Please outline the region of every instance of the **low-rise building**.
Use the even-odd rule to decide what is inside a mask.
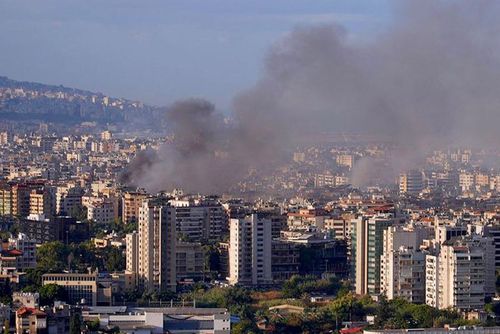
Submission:
[[[112,287],[101,284],[101,278],[97,272],[85,273],[87,274],[77,273],[58,273],[44,274],[42,277],[42,285],[55,284],[64,287],[68,296],[68,302],[73,305],[80,304],[96,306],[99,305],[111,305],[112,301]]]
[[[132,308],[124,306],[119,306],[115,307],[87,307],[83,309],[82,314],[84,320],[87,321],[99,320],[99,324],[102,329],[109,328],[118,327],[121,333],[130,333],[159,334],[163,333],[180,334],[188,333],[193,334],[229,334],[231,326],[230,323],[230,314],[226,309],[218,308],[173,307],[167,308]]]

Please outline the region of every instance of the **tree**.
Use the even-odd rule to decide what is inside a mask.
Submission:
[[[80,221],[85,221],[87,218],[87,208],[83,206],[76,206],[71,209],[69,215],[74,218]]]
[[[351,293],[347,294],[337,298],[329,304],[328,308],[332,315],[336,321],[336,329],[338,329],[340,324],[344,321],[348,320],[351,321],[353,316],[361,316],[363,312],[364,314],[362,305],[358,299]]]
[[[82,324],[80,314],[76,313],[75,313],[71,316],[70,321],[70,334],[80,334],[81,332],[81,326]]]
[[[376,310],[375,326],[378,328],[382,328],[386,325],[385,324],[390,318],[393,313],[393,311],[385,295],[382,295],[378,306]]]
[[[411,304],[409,310],[416,323],[416,327],[423,328],[432,328],[434,325],[434,320],[439,312],[434,308],[428,305],[422,304],[421,305]]]
[[[138,229],[137,222],[133,221],[130,222],[126,224],[123,224],[123,233],[127,234],[137,230]]]
[[[218,250],[216,246],[211,244],[212,245],[206,245],[204,246],[205,254],[205,268],[212,272],[216,272],[220,270],[220,255]]]
[[[10,322],[7,318],[4,322],[3,331],[4,334],[9,334],[10,332]]]
[[[342,286],[337,278],[333,277],[329,279],[318,279],[314,276],[310,275],[303,276],[295,275],[288,280],[283,283],[282,290],[283,296],[287,298],[299,298],[305,293],[309,294],[314,293],[323,293],[332,295],[337,293]]]
[[[128,302],[134,302],[141,298],[144,292],[138,288],[137,288],[133,290],[127,290],[123,295],[123,301]]]
[[[246,320],[242,320],[234,325],[231,329],[231,333],[236,334],[254,334],[259,332],[257,327],[256,326],[253,321],[245,319]]]
[[[216,287],[206,291],[200,290],[194,291],[189,298],[196,300],[198,305],[205,307],[216,307],[227,308],[232,314],[236,314],[242,317],[248,317],[252,312],[249,306],[253,301],[249,290],[239,287],[230,287],[222,288]]]
[[[108,330],[104,331],[105,333],[114,334],[119,334],[120,332],[120,331],[119,327],[115,326],[114,327]]]
[[[9,229],[9,231],[12,235],[17,236],[19,233],[19,229],[20,229],[19,225],[19,221],[17,220]]]
[[[0,283],[0,303],[6,304],[10,304],[12,301],[12,290],[9,281],[4,281]]]
[[[11,236],[10,232],[6,231],[0,231],[0,241],[8,241],[8,240]]]
[[[65,245],[59,241],[55,241],[42,244],[37,250],[37,269],[38,269],[45,273],[50,272],[60,272],[67,268],[67,259],[70,252],[69,248]]]
[[[56,284],[46,284],[48,285],[44,285],[39,289],[40,297],[40,301],[41,305],[52,305],[56,300],[59,301],[66,301],[67,297],[66,291],[65,291],[64,287],[61,286]]]
[[[104,251],[105,265],[108,272],[110,272],[121,271],[125,269],[125,257],[122,250],[119,249],[114,247],[107,247]]]
[[[99,320],[98,319],[94,319],[96,320],[89,321],[85,323],[87,327],[90,332],[95,332],[99,330],[100,324]]]

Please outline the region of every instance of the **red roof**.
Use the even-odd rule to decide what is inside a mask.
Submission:
[[[46,314],[42,311],[38,309],[34,308],[25,307],[21,307],[16,313],[19,317],[20,316],[27,314],[31,314],[39,316],[46,316]]]
[[[14,255],[21,255],[24,253],[20,250],[14,249],[10,250],[9,249],[9,254]]]
[[[24,253],[22,251],[15,249],[7,250],[9,249],[5,249],[1,251],[1,255],[4,256],[8,257],[9,256],[20,256]]]
[[[351,328],[348,328],[340,329],[340,333],[343,334],[352,334],[359,333],[363,331],[363,328],[361,327],[355,327]]]

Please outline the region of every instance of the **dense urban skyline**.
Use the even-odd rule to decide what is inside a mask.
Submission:
[[[351,1],[143,1],[7,1],[0,4],[0,81],[0,328],[3,334],[267,334],[405,334],[495,334],[500,333],[500,68],[500,2],[459,0]]]

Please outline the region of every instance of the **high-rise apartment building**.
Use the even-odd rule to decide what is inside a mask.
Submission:
[[[17,270],[21,271],[25,271],[31,268],[35,268],[37,263],[36,258],[36,241],[32,240],[26,235],[20,232],[16,237],[9,238],[9,249],[15,249],[21,251],[23,255],[16,257],[16,266]]]
[[[432,228],[420,226],[389,226],[383,233],[384,238],[383,245],[383,251],[380,262],[381,266],[380,276],[381,278],[381,292],[390,300],[399,297],[415,303],[425,303],[425,254],[421,252],[419,248],[423,240],[429,238],[434,234]]]
[[[362,216],[354,220],[353,224],[353,230],[351,235],[352,239],[352,251],[351,255],[353,260],[353,268],[355,279],[356,293],[363,295],[365,294],[376,295],[380,294],[380,284],[381,286],[380,272],[381,268],[380,263],[381,256],[383,252],[383,238],[384,232],[388,227],[393,225],[393,218],[388,215],[386,216],[374,216],[372,217]]]
[[[134,232],[127,234],[125,238],[126,242],[126,266],[125,270],[126,276],[129,281],[127,282],[129,286],[134,287],[138,285],[139,258],[139,235],[135,230]]]
[[[160,197],[154,197],[145,199],[139,212],[138,231],[138,272],[137,270],[139,284],[147,290],[154,291],[162,291],[171,290],[175,291],[176,287],[176,212],[175,208],[168,204],[168,199]]]
[[[191,280],[200,280],[204,278],[205,272],[205,252],[201,243],[183,242],[177,242],[176,251],[176,281]]]
[[[87,208],[87,218],[89,221],[93,221],[97,223],[109,223],[115,221],[118,217],[118,202],[116,198],[110,197],[93,197],[86,206]]]
[[[452,308],[462,310],[472,310],[483,309],[485,302],[485,297],[493,295],[495,290],[494,248],[491,239],[475,235],[459,237],[447,241],[442,244],[438,255],[428,255],[426,261],[426,303],[439,309]]]
[[[125,240],[126,238],[126,270],[129,272],[137,273],[139,265],[139,248],[138,250],[139,244],[139,235],[135,230],[134,232],[127,234]]]
[[[223,207],[216,199],[190,199],[188,200],[171,200],[170,204],[175,207],[177,220],[176,227],[179,238],[185,238],[190,241],[215,240],[220,239],[227,229],[227,216]]]
[[[492,238],[494,247],[495,247],[495,257],[494,261],[496,269],[500,269],[500,226],[498,225],[488,225],[484,227],[484,235],[488,237]]]
[[[12,189],[10,184],[5,183],[1,183],[0,186],[0,215],[12,215],[13,213],[13,194]]]
[[[30,214],[37,215],[43,215],[50,218],[54,215],[55,211],[55,198],[52,189],[45,187],[41,189],[34,189],[30,192],[29,199]]]
[[[401,298],[413,303],[425,303],[425,254],[420,250],[409,247],[402,246],[398,249],[390,252],[386,257],[384,265],[384,274],[382,278],[382,285],[381,289],[388,299]]]
[[[82,208],[82,197],[84,193],[83,189],[75,185],[68,185],[66,186],[62,186],[57,188],[56,195],[56,213],[59,215],[70,215],[74,212]]]
[[[407,172],[400,175],[399,182],[399,190],[401,194],[417,195],[423,190],[424,186],[424,182],[423,173],[417,170],[411,170]]]
[[[13,184],[11,188],[12,194],[12,214],[16,216],[27,217],[30,213],[31,207],[31,203],[30,198],[32,190],[43,189],[43,183],[30,182],[28,183],[17,183]]]
[[[230,284],[256,285],[264,285],[272,283],[272,221],[265,215],[261,215],[255,213],[242,218],[236,219],[234,218],[230,220],[229,273],[229,280]]]
[[[126,224],[134,222],[137,222],[139,215],[139,211],[142,205],[142,201],[148,196],[144,191],[128,191],[123,194],[122,199],[122,223]]]
[[[425,279],[426,280],[425,285],[426,289],[425,296],[425,302],[426,304],[436,308],[438,307],[438,294],[439,284],[438,280],[439,264],[439,255],[433,254],[426,254],[425,265],[426,274]]]

